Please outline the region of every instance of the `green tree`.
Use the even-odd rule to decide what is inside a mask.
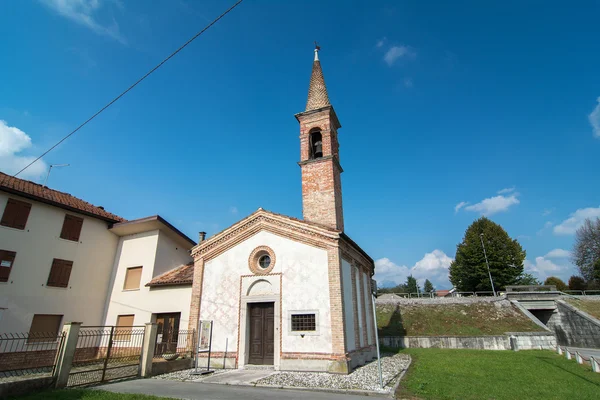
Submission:
[[[515,283],[517,285],[540,285],[543,283],[536,278],[531,274],[525,273],[523,273],[517,280]]]
[[[424,287],[423,289],[425,293],[435,293],[435,289],[432,283],[427,279],[426,279],[424,283]]]
[[[449,276],[451,283],[460,291],[491,291],[491,284],[489,278],[480,235],[483,234],[483,239],[492,277],[497,291],[507,286],[515,284],[523,272],[523,264],[526,254],[517,240],[511,239],[505,230],[499,225],[485,217],[481,217],[473,222],[467,229],[462,242],[457,245],[456,256],[450,267]]]
[[[576,234],[575,241],[572,252],[572,261],[577,266],[581,276],[588,282],[596,281],[600,281],[600,217],[594,220],[587,218],[581,226],[577,229]]]
[[[549,277],[545,280],[544,285],[552,285],[556,286],[557,290],[561,291],[568,290],[568,286],[566,285],[564,281],[557,277],[552,276],[550,277]]]
[[[406,284],[408,292],[409,293],[419,293],[420,291],[417,281],[412,275],[409,275],[407,278]]]
[[[582,277],[578,276],[571,276],[568,282],[568,286],[569,290],[585,290],[586,288],[585,280]]]

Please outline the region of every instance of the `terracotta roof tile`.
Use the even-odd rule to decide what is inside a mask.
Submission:
[[[158,276],[154,278],[149,282],[145,286],[151,287],[156,286],[179,285],[186,284],[193,284],[194,265],[192,261],[190,263],[177,267]]]
[[[12,176],[0,172],[0,190],[43,202],[49,204],[102,219],[111,222],[121,222],[126,221],[124,218],[106,211],[101,207],[95,206],[83,200],[66,193],[51,189],[36,183],[30,181],[12,177]]]

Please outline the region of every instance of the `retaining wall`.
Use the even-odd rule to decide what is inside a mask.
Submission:
[[[591,348],[600,348],[600,322],[599,320],[561,300],[556,300],[557,309],[548,320],[547,326],[554,331],[559,345],[567,346]]]
[[[54,377],[48,377],[30,378],[24,379],[22,378],[9,381],[0,382],[0,399],[27,394],[33,392],[53,387]]]
[[[153,376],[181,370],[188,369],[192,368],[193,363],[193,359],[188,358],[169,361],[153,361],[152,366],[151,375]]]
[[[435,348],[458,349],[499,350],[512,350],[510,337],[514,335],[519,350],[538,349],[555,349],[556,345],[556,341],[553,335],[547,332],[536,332],[532,333],[507,333],[506,335],[486,336],[446,336],[424,337],[410,336],[384,337],[380,338],[382,346],[397,348]]]

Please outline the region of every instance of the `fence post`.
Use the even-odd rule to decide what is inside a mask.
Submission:
[[[570,360],[572,359],[572,355],[568,349],[567,347],[565,351],[566,359]]]
[[[150,377],[152,370],[152,360],[153,360],[156,343],[157,335],[157,323],[146,323],[143,341],[142,351],[140,361],[140,369],[139,367],[141,377]]]
[[[577,350],[575,354],[575,355],[577,363],[579,364],[583,364],[583,359],[579,352]]]
[[[557,351],[558,355],[563,355],[563,351],[560,345],[557,345]]]
[[[600,373],[600,364],[598,360],[597,360],[592,356],[590,356],[590,360],[593,372]]]
[[[74,357],[77,346],[79,333],[81,325],[81,322],[73,322],[63,325],[63,342],[57,358],[55,373],[55,388],[61,388],[66,387],[68,380]]]

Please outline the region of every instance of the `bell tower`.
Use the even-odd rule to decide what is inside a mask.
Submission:
[[[306,107],[305,111],[295,115],[300,125],[300,162],[302,182],[303,217],[306,221],[318,223],[343,231],[344,229],[341,184],[341,175],[343,171],[340,164],[337,131],[341,126],[333,107],[330,103],[318,55],[320,48],[316,45]]]

